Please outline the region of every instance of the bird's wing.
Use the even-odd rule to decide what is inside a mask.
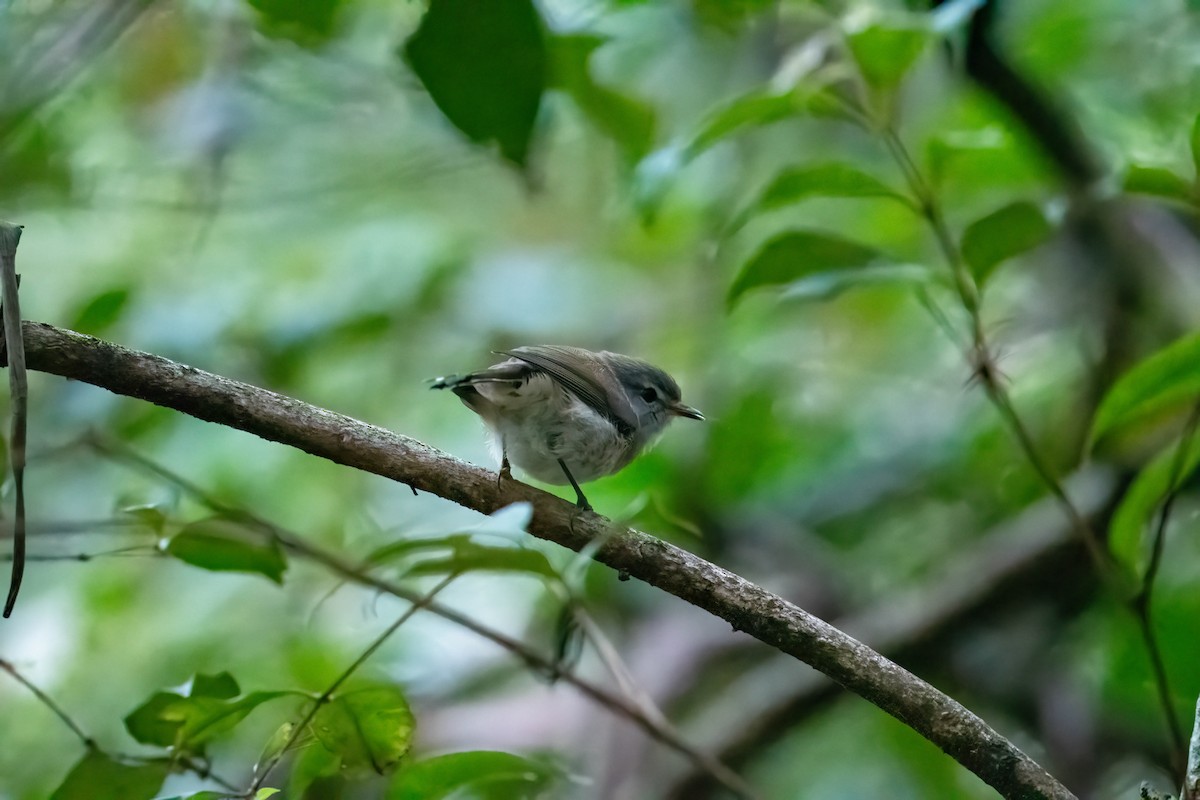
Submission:
[[[514,348],[510,351],[496,351],[500,354],[516,358],[549,375],[594,410],[606,417],[622,432],[628,434],[636,427],[637,417],[611,369],[603,360],[594,353],[578,348],[553,345],[539,345]],[[600,379],[601,374],[605,376],[615,388],[608,391]]]

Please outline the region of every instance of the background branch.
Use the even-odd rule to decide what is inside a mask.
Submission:
[[[23,328],[29,367],[83,381],[295,447],[321,457],[411,485],[486,514],[517,501],[529,501],[534,509],[528,532],[577,551],[599,536],[605,541],[595,559],[706,610],[769,645],[806,662],[913,728],[1001,793],[1009,798],[1069,798],[1074,796],[1029,757],[965,707],[851,637],[779,597],[691,553],[635,530],[611,531],[612,523],[540,490],[513,481],[498,485],[492,473],[451,457],[410,438],[284,396],[161,358],[41,323],[28,322]]]

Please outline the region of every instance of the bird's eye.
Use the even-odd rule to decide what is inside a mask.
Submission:
[[[659,399],[658,392],[652,387],[645,387],[640,394],[641,398],[648,403],[654,402]]]

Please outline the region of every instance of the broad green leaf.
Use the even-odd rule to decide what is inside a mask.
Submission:
[[[1112,518],[1109,534],[1109,547],[1116,561],[1136,576],[1142,576],[1148,563],[1150,536],[1157,519],[1157,512],[1171,488],[1171,479],[1179,453],[1179,440],[1167,447],[1141,470],[1122,498]],[[1200,443],[1193,441],[1179,467],[1176,484],[1182,483],[1200,464]]]
[[[1146,194],[1184,203],[1194,203],[1195,196],[1192,185],[1187,181],[1166,168],[1131,165],[1125,175],[1123,188],[1126,193]]]
[[[731,308],[745,292],[758,287],[785,284],[816,274],[832,271],[867,267],[881,260],[882,256],[877,250],[833,235],[811,231],[796,231],[783,234],[771,240],[746,262],[732,285],[728,295],[728,303]]]
[[[227,671],[215,675],[197,674],[189,682],[187,693],[163,691],[156,692],[125,718],[124,723],[131,736],[140,743],[164,747],[176,746],[202,753],[204,743],[232,728],[261,703],[291,693],[287,692],[256,692],[239,697],[240,690],[235,679]]]
[[[71,325],[72,329],[82,333],[97,335],[102,333],[112,326],[120,317],[129,301],[130,293],[126,287],[103,292],[92,298],[77,314]]]
[[[192,678],[188,697],[208,697],[220,699],[229,699],[239,695],[241,690],[235,678],[227,670],[213,675],[198,673]]]
[[[582,34],[550,36],[551,71],[550,87],[566,92],[597,127],[616,142],[631,160],[641,159],[649,150],[653,141],[655,122],[654,110],[646,104],[598,84],[591,75],[590,59],[594,51],[607,41],[602,37]]]
[[[414,539],[399,541],[381,547],[368,556],[368,563],[377,564],[408,560],[404,566],[404,575],[419,576],[457,573],[482,570],[527,572],[548,577],[556,574],[545,555],[537,550],[510,546],[504,547],[483,545],[473,541],[470,534],[456,534],[446,537]]]
[[[508,753],[491,751],[473,751],[448,754],[426,759],[406,766],[395,774],[384,800],[441,800],[469,790],[472,797],[499,800],[533,800],[542,797],[558,776],[557,771],[543,763]]]
[[[166,552],[186,563],[208,570],[247,572],[261,574],[280,584],[287,565],[283,551],[276,542],[266,540],[260,535],[237,522],[223,517],[213,517],[187,525],[166,544]]]
[[[880,197],[896,200],[911,208],[916,207],[912,200],[870,175],[848,164],[831,162],[807,166],[791,167],[778,174],[762,193],[757,201],[757,206],[762,209],[772,209],[791,204],[813,197],[854,198]]]
[[[970,224],[965,231],[962,240],[962,252],[977,281],[982,285],[1002,262],[1033,248],[1047,240],[1053,234],[1054,228],[1041,209],[1033,203],[1021,201],[1003,207]]]
[[[837,270],[819,273],[799,279],[789,284],[781,296],[781,300],[826,300],[831,299],[849,290],[882,286],[907,286],[911,287],[926,286],[937,282],[941,279],[925,266],[911,264],[882,264],[863,268]]]
[[[1119,428],[1200,397],[1200,331],[1181,338],[1138,363],[1118,379],[1105,395],[1098,408],[1092,424],[1091,441],[1095,442]]]
[[[170,769],[164,761],[133,765],[123,764],[98,751],[89,751],[72,769],[51,796],[51,800],[150,800],[156,796]]]
[[[257,11],[261,29],[269,35],[294,41],[304,46],[316,46],[330,39],[337,30],[338,15],[346,0],[248,0],[249,4]]]
[[[281,790],[277,788],[267,787],[262,787],[255,795],[255,800],[265,800],[279,793]]]
[[[179,720],[169,720],[163,716],[164,710],[184,697],[179,694],[167,692],[157,692],[124,718],[124,724],[127,730],[134,739],[143,744],[165,747],[172,746],[176,741],[178,731],[182,724]]]
[[[931,137],[926,146],[926,154],[931,182],[938,187],[951,178],[986,181],[986,185],[994,185],[996,176],[1017,172],[1026,162],[1022,159],[1018,145],[1008,130],[998,125],[991,125],[984,128],[941,132]]]
[[[1193,123],[1190,133],[1190,149],[1197,182],[1200,181],[1200,114],[1198,114]]]
[[[396,687],[380,686],[340,695],[319,709],[314,720],[313,727],[317,737],[326,749],[338,756],[342,770],[358,771],[370,770],[381,775],[393,769],[411,746],[415,721],[404,696]]]
[[[495,142],[504,157],[521,168],[526,164],[537,114],[547,81],[548,59],[543,25],[532,0],[432,0],[415,33],[406,41],[402,53],[442,113],[466,136],[477,143]]]
[[[875,19],[860,25],[852,23],[846,33],[847,44],[867,83],[878,89],[890,90],[900,83],[906,73],[921,55],[933,37],[931,32],[921,19],[905,19],[895,20]]]
[[[340,779],[340,758],[322,746],[311,745],[299,748],[296,753],[288,777],[286,796],[289,800],[313,798],[340,797],[331,791]]]
[[[253,692],[239,698],[221,699],[209,697],[192,697],[180,699],[162,709],[161,716],[166,721],[180,723],[177,736],[181,746],[192,748],[205,743],[231,730],[262,703],[295,693],[282,691]]]
[[[686,161],[736,132],[748,127],[767,125],[799,114],[805,107],[803,100],[792,90],[781,92],[770,90],[760,90],[739,97],[711,113],[704,121],[684,149]]]

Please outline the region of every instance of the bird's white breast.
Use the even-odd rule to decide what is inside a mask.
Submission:
[[[584,482],[615,472],[625,466],[634,455],[633,446],[610,421],[563,388],[547,375],[538,373],[521,382],[500,382],[476,385],[477,391],[495,407],[495,413],[482,415],[495,437],[492,445],[498,450],[504,449],[513,464],[540,481],[560,485],[568,482],[558,463],[561,457],[577,481]]]

